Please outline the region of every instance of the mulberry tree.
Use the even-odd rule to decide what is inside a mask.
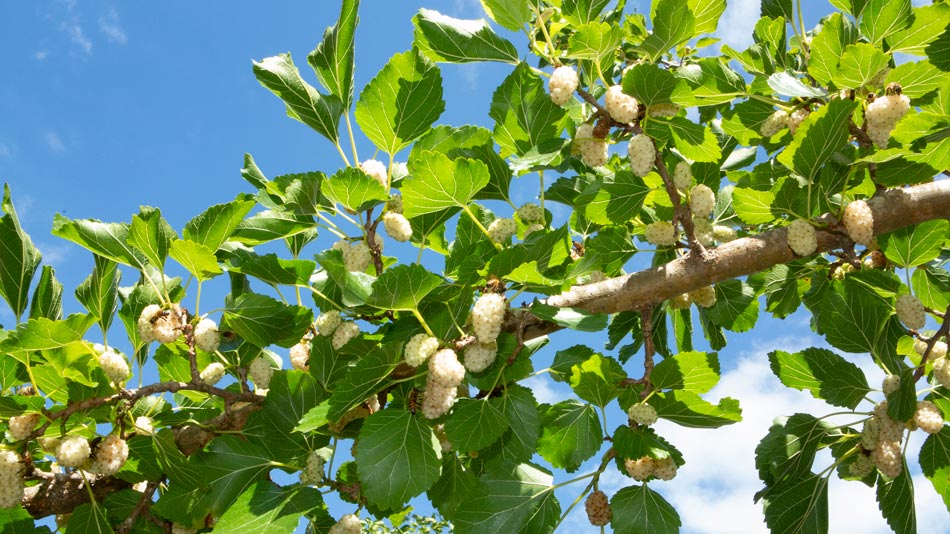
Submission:
[[[459,533],[552,532],[582,500],[591,523],[619,533],[678,532],[678,511],[655,490],[690,468],[690,459],[653,426],[663,420],[705,432],[741,421],[741,398],[707,399],[718,380],[726,332],[753,332],[760,313],[784,318],[802,308],[829,346],[769,354],[771,369],[786,387],[807,391],[830,405],[825,413],[779,414],[755,452],[764,521],[774,533],[827,532],[829,479],[874,487],[883,517],[897,533],[917,530],[910,467],[916,465],[950,506],[950,363],[946,360],[950,314],[950,180],[950,4],[913,7],[910,0],[832,1],[837,10],[809,29],[791,0],[764,0],[750,48],[712,47],[725,0],[657,0],[645,15],[608,0],[481,0],[488,20],[460,20],[423,8],[412,20],[413,48],[395,54],[360,91],[353,85],[359,0],[342,0],[338,22],[326,30],[302,70],[287,53],[253,62],[253,76],[282,102],[289,117],[311,128],[339,151],[340,166],[266,178],[267,163],[245,155],[241,176],[252,189],[173,228],[156,208],[144,207],[124,223],[55,216],[51,233],[93,253],[94,269],[73,292],[84,311],[63,317],[63,288],[21,227],[7,185],[0,220],[0,292],[17,321],[0,329],[0,416],[5,432],[0,453],[0,522],[5,532],[44,531],[53,515],[67,532],[292,532],[304,517],[313,533],[348,533],[381,528],[378,519],[405,517],[409,501],[422,495]],[[498,61],[510,69],[491,97],[486,126],[444,126],[441,64]],[[542,404],[522,381],[540,371],[570,387],[573,397]],[[603,333],[604,346],[573,346],[549,355],[547,340],[572,330]],[[559,503],[552,470],[580,471],[569,485],[576,501]],[[228,293],[219,303],[200,299],[203,283],[226,279]],[[871,361],[888,376],[882,384],[870,383],[854,359]],[[627,478],[626,487],[607,495],[599,482],[608,471]],[[913,432],[927,434],[920,451],[905,446]],[[528,36],[520,51],[502,29]],[[377,149],[371,158],[357,152],[357,138]],[[446,521],[417,519],[416,523],[442,529]],[[569,219],[552,215],[554,203],[570,212]],[[334,236],[330,247],[316,246],[319,236]]]

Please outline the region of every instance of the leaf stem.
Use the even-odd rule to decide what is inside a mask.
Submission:
[[[360,161],[358,155],[351,121],[349,111],[347,111],[344,115],[353,156],[354,164],[358,165]]]
[[[483,233],[483,234],[489,238],[490,242],[492,242],[497,250],[502,251],[502,246],[498,243],[493,240],[490,233],[478,219],[466,204],[463,208],[464,212],[468,215],[475,224]]]
[[[338,140],[334,143],[339,154],[343,160],[346,167],[350,167],[351,165],[345,153]]]
[[[430,328],[426,322],[424,318],[417,308],[412,308],[412,312],[426,332],[430,337],[437,337]]]
[[[569,480],[552,486],[551,490],[555,490],[580,481],[596,476],[601,470],[598,470]]]

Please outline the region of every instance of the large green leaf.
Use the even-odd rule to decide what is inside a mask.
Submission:
[[[392,155],[404,148],[428,130],[446,107],[442,95],[442,78],[439,69],[416,50],[412,50],[394,55],[377,75],[362,91],[355,109],[355,117],[363,132],[380,150]]]
[[[682,523],[678,513],[660,494],[650,489],[647,484],[630,486],[622,489],[615,494],[610,501],[612,513],[611,526],[616,534],[678,534]]]
[[[128,244],[129,230],[129,225],[125,223],[106,223],[91,219],[73,220],[59,214],[55,214],[53,223],[52,234],[73,242],[99,255],[117,262],[141,269],[145,265],[146,261],[143,255]]]
[[[595,21],[606,6],[610,3],[609,0],[562,0],[561,8],[563,17],[575,25],[580,25]]]
[[[846,143],[849,136],[848,124],[856,102],[836,98],[808,116],[799,128],[791,144],[778,156],[778,160],[787,167],[793,170],[810,182],[815,180],[822,166]]]
[[[940,70],[932,63],[926,60],[915,62],[910,62],[900,65],[887,74],[887,82],[894,82],[900,84],[902,88],[902,93],[913,99],[922,97],[945,86],[948,78],[947,73]],[[946,116],[941,116],[944,120]]]
[[[351,409],[364,401],[371,395],[383,389],[383,384],[402,359],[400,353],[390,347],[385,346],[361,357],[347,372],[343,379],[331,384],[325,384],[327,388],[332,388],[333,393],[329,400],[330,408],[327,414],[328,419],[332,421],[338,421]],[[312,358],[317,356],[315,350]]]
[[[170,248],[170,254],[172,258],[186,269],[200,281],[206,280],[223,273],[217,261],[216,257],[211,249],[199,243],[186,239],[182,239],[173,241]]]
[[[690,104],[692,98],[686,80],[677,77],[672,73],[656,65],[643,63],[635,65],[625,71],[622,84],[625,93],[634,97],[642,104],[648,107],[652,105],[673,103],[682,104]]]
[[[769,77],[767,83],[777,94],[790,97],[809,98],[823,97],[826,93],[823,89],[807,85],[799,79],[785,71],[781,71],[773,74]]]
[[[356,447],[357,470],[363,493],[371,503],[383,510],[400,508],[411,498],[425,491],[438,480],[441,470],[441,458],[439,442],[430,427],[410,412],[395,408],[387,408],[370,416],[364,421]]]
[[[254,75],[262,85],[276,95],[285,103],[288,116],[309,126],[332,142],[338,143],[339,137],[338,129],[340,117],[344,110],[341,100],[333,95],[322,95],[302,78],[289,53],[284,53],[253,62]]]
[[[689,83],[692,94],[698,105],[715,105],[733,101],[738,96],[744,95],[746,90],[745,83],[741,76],[720,58],[703,58],[694,64],[685,66],[677,69],[676,75]]]
[[[862,13],[859,26],[862,34],[868,38],[872,44],[879,44],[885,38],[910,26],[914,16],[912,9],[912,0],[868,0],[867,4]]]
[[[18,321],[26,309],[29,291],[33,276],[42,259],[41,253],[33,244],[28,234],[23,231],[11,199],[9,184],[4,184],[4,195],[1,205],[4,215],[0,219],[0,293],[10,306]]]
[[[213,205],[186,223],[182,233],[182,237],[203,245],[215,253],[221,245],[230,238],[243,219],[255,205],[254,199],[244,196],[227,203]],[[255,164],[249,154],[245,154],[245,169]]]
[[[693,37],[695,25],[695,19],[688,3],[680,0],[659,0],[655,5],[655,11],[653,17],[653,28],[651,34],[642,42],[641,47],[654,63],[671,49]]]
[[[490,445],[509,429],[508,421],[505,416],[505,401],[501,398],[492,398],[474,399],[462,398],[455,404],[451,415],[445,424],[445,431],[454,449],[461,451],[478,451]]]
[[[626,373],[618,362],[612,358],[595,353],[584,362],[571,366],[570,386],[579,397],[602,408],[606,407],[618,394],[618,385],[626,377]]]
[[[313,376],[298,372],[279,372],[274,375],[270,383],[269,390],[261,409],[252,413],[241,435],[267,451],[272,459],[286,463],[305,462],[310,452],[325,444],[328,438],[312,434],[305,434],[294,431],[298,424],[322,399],[322,393]],[[260,358],[268,358],[262,354]]]
[[[869,352],[875,345],[875,341],[891,312],[890,305],[856,284],[846,282],[842,291],[829,292],[819,304],[818,326],[830,344],[844,351],[855,353]]]
[[[934,220],[903,228],[899,230],[878,236],[879,243],[887,258],[901,267],[914,267],[928,263],[939,256],[945,243],[950,235],[950,223],[946,220]]]
[[[707,393],[720,379],[720,366],[717,353],[693,352],[681,352],[673,357],[665,359],[655,366],[650,376],[653,387],[658,390],[669,389],[681,389],[695,393]]]
[[[497,450],[497,457],[501,461],[521,462],[529,460],[534,454],[540,434],[540,415],[537,402],[531,390],[519,385],[510,384],[506,389],[506,394],[504,398],[504,412],[507,423],[507,429],[486,454],[490,455]]]
[[[591,22],[578,27],[568,40],[568,57],[593,61],[603,68],[608,67],[613,64],[616,54],[617,47],[621,44],[624,35],[621,27],[603,22]]]
[[[214,530],[223,534],[242,534],[250,532],[262,534],[283,534],[295,530],[302,516],[309,516],[316,512],[322,512],[327,515],[325,511],[326,506],[319,491],[313,488],[300,486],[282,487],[268,481],[259,481],[245,490],[215,523]]]
[[[381,183],[358,168],[346,167],[338,171],[328,180],[323,183],[323,191],[331,200],[340,204],[350,211],[360,212],[389,199],[389,195],[386,189]]]
[[[940,495],[946,507],[950,510],[950,426],[944,426],[939,433],[928,436],[919,453],[919,462],[924,475],[930,480],[938,495]]]
[[[42,270],[31,300],[29,318],[36,318],[43,317],[48,319],[57,320],[61,319],[62,315],[62,297],[63,285],[56,279],[54,270],[50,265],[45,265]]]
[[[442,284],[442,278],[420,265],[413,264],[411,265],[398,265],[387,270],[377,278],[372,287],[373,292],[367,302],[371,306],[388,310],[416,310],[423,298]]]
[[[467,468],[455,453],[444,457],[441,477],[426,493],[433,506],[445,517],[451,519],[455,517],[456,510],[465,505],[469,497],[478,489],[478,482],[471,469]]]
[[[560,515],[560,506],[555,496],[552,475],[538,466],[528,463],[515,464],[502,463],[487,470],[479,479],[479,484],[467,501],[461,503],[452,523],[459,534],[479,534],[491,532],[506,532],[524,534],[551,532]]]
[[[143,254],[151,264],[161,269],[169,252],[172,240],[177,239],[177,235],[168,223],[162,216],[159,209],[146,206],[142,206],[139,213],[133,217],[129,230],[128,243]]]
[[[727,4],[726,0],[688,0],[688,6],[695,19],[693,32],[695,36],[705,33],[713,33],[716,31],[720,17],[725,11]]]
[[[438,62],[463,63],[483,61],[497,61],[516,64],[519,58],[516,48],[507,40],[497,35],[484,19],[472,20],[465,20],[449,17],[433,10],[422,8],[413,19],[414,31],[414,42],[421,52],[431,60]]]
[[[343,0],[341,4],[341,9],[338,22],[326,30],[322,40],[308,56],[308,61],[322,85],[342,102],[343,110],[348,110],[352,102],[353,92],[355,32],[358,21],[359,0]]]
[[[452,159],[463,157],[484,162],[488,167],[490,175],[489,183],[475,195],[475,199],[490,199],[507,200],[509,196],[508,192],[512,175],[509,165],[495,151],[491,131],[485,128],[467,125],[458,128],[442,125],[434,128],[414,144],[409,159],[417,159],[416,155],[426,150],[445,153]]]
[[[608,315],[603,313],[592,313],[579,308],[557,307],[540,302],[536,302],[530,307],[533,314],[542,319],[559,325],[563,327],[586,332],[597,332],[603,330],[607,325]]]
[[[767,497],[764,506],[766,523],[771,531],[786,534],[828,534],[828,511],[827,478],[809,474],[782,486]]]
[[[15,334],[3,340],[3,350],[20,360],[25,362],[25,355],[30,351],[52,350],[67,346],[82,339],[83,335],[96,320],[91,316],[84,314],[72,314],[65,319],[56,321],[41,317],[29,320],[18,325]]]
[[[404,181],[402,188],[404,211],[406,217],[411,218],[455,207],[465,208],[477,192],[489,182],[490,177],[488,168],[483,162],[462,157],[452,160],[446,154],[428,151],[422,151],[416,155],[415,151],[409,162],[411,177]]]
[[[859,89],[872,80],[877,73],[887,66],[889,59],[887,55],[877,47],[866,43],[858,43],[846,47],[841,55],[837,73],[833,77],[834,84],[840,88]]]
[[[890,53],[901,53],[921,56],[925,55],[925,46],[939,37],[950,21],[950,7],[945,3],[934,3],[930,5],[926,5],[913,8],[914,16],[911,26],[903,30],[892,33],[887,39]]]
[[[233,240],[249,246],[254,246],[272,241],[289,237],[309,231],[315,226],[312,217],[298,215],[293,213],[277,210],[265,210],[241,221],[235,229],[232,235]]]
[[[605,177],[602,186],[592,190],[593,197],[585,196],[584,206],[577,209],[583,209],[584,216],[593,223],[604,225],[613,224],[624,224],[638,216],[645,200],[651,189],[644,183],[643,179],[627,169],[619,170],[612,178]]]
[[[254,293],[244,293],[227,305],[223,313],[223,325],[231,329],[245,340],[259,347],[265,347],[272,344],[288,347],[297,344],[312,321],[313,313],[309,308],[284,304],[270,297]]]
[[[260,255],[244,250],[235,250],[232,257],[228,259],[230,272],[237,272],[252,276],[269,284],[280,285],[286,285],[309,286],[311,276],[314,271],[316,264],[312,260],[290,259],[283,259],[274,254]]]
[[[526,63],[520,63],[497,89],[493,95],[489,115],[495,121],[494,132],[494,140],[501,148],[501,156],[524,155],[542,142],[558,136],[565,111],[552,103],[542,80]]]
[[[66,532],[78,534],[113,534],[114,532],[108,520],[108,512],[106,508],[100,504],[94,503],[86,503],[75,508],[70,516]]]
[[[112,322],[118,303],[118,293],[121,274],[115,262],[98,255],[94,255],[94,267],[92,273],[75,289],[75,295],[77,299],[98,322],[103,332],[107,331]]]
[[[520,31],[525,23],[529,21],[531,15],[528,2],[524,0],[481,0],[481,4],[484,10],[489,17],[496,22],[507,29],[514,31]]]
[[[716,428],[726,425],[733,424],[742,420],[741,411],[738,400],[728,397],[721,398],[718,404],[713,404],[703,399],[695,393],[683,390],[673,390],[657,394],[651,399],[650,403],[656,410],[660,418],[665,419],[682,426],[696,428]]]
[[[738,280],[730,280],[716,285],[716,305],[703,311],[713,323],[735,332],[744,332],[753,328],[758,317],[758,302],[756,298],[755,291],[747,282]]]
[[[810,391],[814,397],[823,399],[833,405],[854,409],[870,390],[863,372],[856,366],[830,350],[818,348],[809,348],[800,352],[790,353],[778,350],[769,353],[769,359],[773,373],[787,386],[797,389]]]
[[[580,403],[576,400],[566,400],[547,407],[542,414],[542,433],[538,443],[538,453],[555,467],[573,471],[579,468],[582,463],[594,455],[603,445],[603,431],[596,411],[592,405]]]
[[[876,492],[878,504],[884,518],[895,533],[902,534],[917,534],[917,521],[915,509],[914,488],[912,478],[905,461],[904,467],[897,478],[890,480],[880,478],[877,485]]]
[[[838,72],[838,65],[845,48],[855,42],[857,38],[857,30],[851,21],[840,13],[834,13],[824,19],[820,31],[814,38],[812,42],[810,59],[808,65],[808,73],[819,82],[827,85]]]

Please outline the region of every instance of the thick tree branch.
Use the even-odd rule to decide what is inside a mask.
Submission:
[[[45,476],[39,484],[25,488],[22,504],[32,517],[39,518],[57,514],[69,513],[79,505],[89,502],[89,494],[85,489],[83,479],[76,473],[50,474],[44,472]],[[107,477],[91,484],[91,490],[99,503],[108,495],[131,486],[129,482],[113,477]]]

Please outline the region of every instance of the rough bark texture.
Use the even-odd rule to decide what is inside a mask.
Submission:
[[[79,505],[89,502],[89,495],[84,485],[83,479],[77,474],[58,474],[43,480],[39,484],[26,488],[21,502],[33,518],[39,518],[57,514],[69,513]],[[91,488],[99,503],[107,496],[112,493],[131,486],[129,482],[112,477],[107,477],[91,483]]]

